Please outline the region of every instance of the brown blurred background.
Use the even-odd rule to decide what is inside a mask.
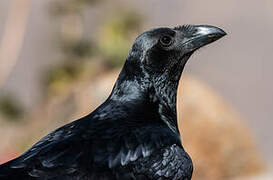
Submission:
[[[18,155],[28,148],[36,141],[55,128],[88,113],[106,98],[124,61],[128,51],[136,36],[141,32],[148,29],[161,26],[171,27],[182,24],[211,24],[222,28],[229,34],[225,38],[196,52],[187,65],[180,88],[183,95],[179,97],[179,108],[181,131],[185,146],[193,158],[195,165],[195,179],[225,179],[252,178],[271,179],[273,143],[272,129],[273,125],[273,85],[272,81],[273,73],[273,45],[273,2],[269,0],[240,0],[219,1],[215,0],[181,0],[163,1],[153,0],[147,1],[143,0],[133,1],[119,0],[113,1],[105,0],[1,0],[0,6],[0,163]]]

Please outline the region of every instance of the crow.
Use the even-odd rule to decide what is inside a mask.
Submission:
[[[163,179],[184,180],[190,180],[193,172],[193,166],[191,158],[183,148],[177,122],[176,102],[178,85],[184,66],[194,51],[223,37],[226,33],[218,27],[203,25],[184,25],[172,28],[158,28],[147,31],[138,36],[129,52],[128,56],[110,95],[104,103],[88,115],[61,127],[44,137],[22,155],[0,166],[0,180],[8,180],[77,180],[135,180]]]

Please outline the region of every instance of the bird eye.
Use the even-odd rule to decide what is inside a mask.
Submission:
[[[162,38],[161,36],[160,43],[164,46],[170,46],[171,45],[173,41],[172,37],[168,36],[163,36]]]

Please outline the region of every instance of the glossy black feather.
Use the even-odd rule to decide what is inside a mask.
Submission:
[[[0,166],[0,180],[20,179],[25,180],[72,180],[76,179],[87,180],[144,179],[179,179],[183,180],[191,179],[193,167],[190,157],[183,149],[177,124],[176,103],[176,98],[178,83],[185,64],[194,50],[215,40],[214,33],[205,40],[203,36],[192,34],[198,32],[199,26],[171,28],[160,28],[145,32],[137,38],[129,54],[122,70],[109,98],[94,111],[85,117],[57,129],[43,138],[21,156]],[[164,39],[164,45],[160,39],[165,36],[169,36]],[[213,29],[209,26],[208,31]],[[214,36],[214,40],[209,39]]]

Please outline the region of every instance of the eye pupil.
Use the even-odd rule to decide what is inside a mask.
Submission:
[[[160,40],[162,45],[167,46],[171,45],[172,41],[172,38],[169,36],[163,36]]]

